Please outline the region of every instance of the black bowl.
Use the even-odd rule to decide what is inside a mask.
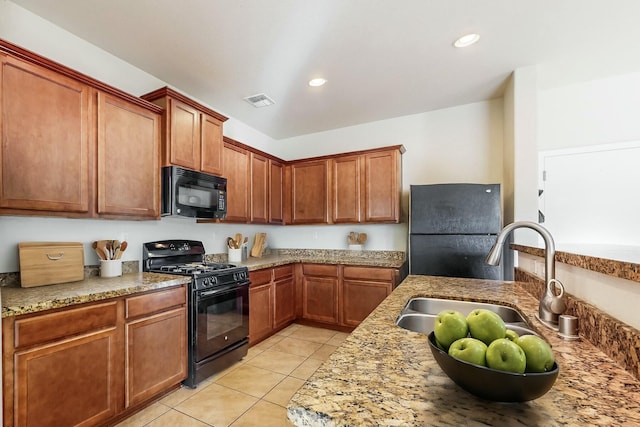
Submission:
[[[550,390],[557,378],[559,371],[559,366],[555,362],[551,371],[540,373],[528,373],[520,374],[496,370],[466,362],[451,356],[445,351],[437,347],[433,330],[429,335],[429,342],[432,353],[437,362],[444,372],[457,384],[466,391],[484,399],[501,402],[521,402],[533,400],[543,395]]]

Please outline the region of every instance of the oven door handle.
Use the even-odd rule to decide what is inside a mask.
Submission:
[[[211,290],[198,292],[197,295],[198,299],[200,300],[204,298],[223,293],[233,290],[239,289],[245,286],[249,286],[249,283],[242,283],[244,284],[228,286]]]

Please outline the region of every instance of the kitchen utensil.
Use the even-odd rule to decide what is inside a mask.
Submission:
[[[97,251],[101,252],[104,255],[100,258],[106,260],[110,259],[109,252],[106,247],[107,241],[103,240],[99,240],[98,242],[97,240]]]
[[[119,240],[113,240],[112,243],[112,258],[110,258],[114,260],[117,259],[117,254],[120,248],[121,243],[120,242]]]
[[[357,237],[357,243],[361,245],[362,245],[366,242],[367,238],[367,234],[365,233],[359,233]]]
[[[243,239],[243,237],[241,233],[236,233],[235,236],[235,248],[238,249],[239,249],[242,243]]]
[[[106,259],[106,256],[104,252],[101,248],[98,248],[98,243],[99,242],[95,241],[92,243],[92,247],[100,259],[102,260]]]
[[[264,246],[266,242],[266,233],[256,233],[255,237],[254,244],[251,250],[251,256],[254,257],[261,257],[264,250]]]
[[[116,259],[121,259],[123,253],[126,249],[128,245],[129,244],[125,241],[123,241],[120,245],[116,254]]]
[[[357,243],[357,240],[355,232],[350,232],[348,236],[348,243],[349,245],[353,245]]]

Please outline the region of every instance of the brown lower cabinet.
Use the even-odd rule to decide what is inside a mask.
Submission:
[[[303,264],[302,269],[303,273],[302,282],[302,314],[304,319],[333,324],[338,324],[339,320],[338,295],[339,291],[338,274],[338,265]]]
[[[349,331],[358,326],[392,291],[399,282],[400,276],[399,268],[392,268],[303,263],[251,271],[250,275],[251,285],[249,293],[250,297],[250,344],[253,345],[267,338],[296,320],[302,320],[306,324],[315,324],[340,330]]]
[[[121,297],[103,302],[86,304],[34,314],[3,318],[3,366],[4,426],[88,426],[109,424],[177,385],[186,377],[186,288],[182,286],[129,297]]]
[[[249,290],[250,309],[249,324],[249,338],[251,346],[261,341],[294,321],[296,317],[295,306],[295,294],[294,271],[293,264],[282,266],[252,271],[250,273],[251,286]]]
[[[346,326],[357,326],[391,293],[397,280],[397,270],[388,268],[343,266],[341,300],[341,323]]]

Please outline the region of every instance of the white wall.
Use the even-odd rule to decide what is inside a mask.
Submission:
[[[276,141],[231,117],[224,125],[224,135],[288,160],[298,158],[400,144],[406,147],[403,178],[405,192],[411,183],[454,182],[501,182],[502,100],[494,100],[357,126],[291,140]],[[97,264],[97,257],[87,248],[93,240],[108,238],[127,239],[131,246],[124,256],[125,260],[141,259],[141,244],[146,241],[170,238],[190,238],[203,241],[208,253],[219,253],[225,250],[224,239],[236,231],[251,236],[258,232],[267,232],[269,245],[275,248],[319,248],[336,249],[347,248],[346,236],[350,230],[369,234],[366,250],[406,250],[407,223],[397,225],[307,226],[266,226],[210,224],[196,224],[194,220],[127,221],[85,220],[57,218],[0,217],[0,272],[18,271],[17,244],[22,241],[80,241],[85,243],[86,264]],[[0,1],[0,37],[135,95],[141,95],[162,86],[166,83],[8,1]],[[186,94],[197,100],[197,94]],[[225,112],[210,105],[215,111]]]
[[[561,209],[555,209],[553,204],[542,207],[551,231],[558,235],[558,241],[563,244],[638,245],[637,219],[640,214],[637,199],[637,165],[638,149],[629,149],[637,146],[640,139],[640,121],[637,116],[640,109],[640,72],[639,72],[539,91],[538,99],[538,148],[546,157],[550,168],[554,161],[563,160],[562,167],[555,168],[544,184],[545,192],[542,202],[555,200],[562,202]],[[594,171],[587,181],[583,176],[588,166]],[[567,202],[578,195],[586,198],[577,203]],[[568,186],[552,185],[557,181],[574,183]],[[571,223],[571,227],[562,226]]]

